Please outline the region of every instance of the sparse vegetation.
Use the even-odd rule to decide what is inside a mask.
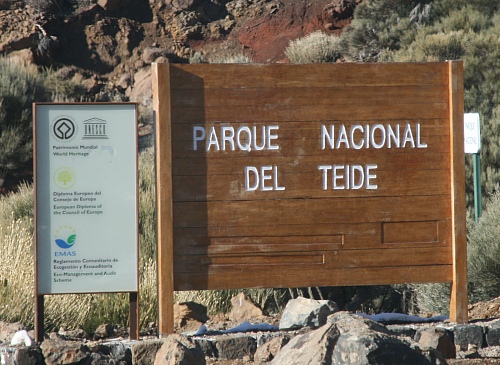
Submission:
[[[32,185],[22,185],[17,193],[0,198],[0,262],[0,319],[7,321],[20,321],[29,326],[33,326],[34,316],[34,279],[33,206],[34,202]],[[128,296],[124,294],[109,294],[67,295],[46,296],[46,329],[53,330],[63,326],[67,329],[81,328],[90,333],[103,323],[128,324]],[[139,155],[139,180],[140,194],[139,198],[140,248],[140,297],[141,303],[140,322],[142,326],[155,321],[157,309],[156,286],[156,262],[154,206],[154,164],[153,149],[149,148]]]
[[[11,170],[16,169],[31,160],[33,152],[32,133],[32,102],[63,101],[71,101],[78,100],[83,94],[83,89],[77,85],[67,81],[63,81],[51,70],[39,72],[35,66],[29,66],[11,61],[5,58],[0,58],[0,186],[2,185],[2,181]]]
[[[307,36],[291,41],[285,50],[285,54],[291,63],[310,63],[333,62],[341,58],[340,47],[340,37],[333,35],[328,35],[320,31],[319,31],[308,34]]]

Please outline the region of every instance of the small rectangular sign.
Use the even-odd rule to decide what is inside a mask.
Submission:
[[[480,119],[478,113],[464,113],[464,147],[465,153],[472,154],[478,153],[480,150]]]
[[[35,136],[36,234],[36,277],[38,294],[117,292],[138,291],[137,165],[137,107],[136,103],[38,104],[34,106],[35,124]]]

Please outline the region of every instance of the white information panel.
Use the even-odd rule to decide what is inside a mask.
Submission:
[[[132,103],[93,103],[89,104],[35,104],[35,147],[36,169],[35,173],[36,195],[37,288],[38,294],[116,292],[138,292],[137,163],[137,105]]]
[[[480,148],[480,118],[478,113],[464,113],[464,149],[465,153],[470,154],[474,154],[479,152]]]

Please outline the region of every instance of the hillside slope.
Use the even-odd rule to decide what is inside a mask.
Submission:
[[[327,33],[339,32],[349,23],[358,0],[315,0],[306,2],[299,0],[172,0],[153,1],[141,0],[99,0],[97,4],[70,3],[65,0],[31,0],[32,5],[14,0],[0,0],[0,54],[21,57],[24,61],[52,67],[67,77],[83,83],[91,94],[97,94],[105,87],[125,92],[138,81],[135,76],[142,69],[155,61],[187,62],[194,56],[210,61],[219,60],[236,55],[246,55],[254,62],[287,62],[283,51],[290,40],[301,37],[315,30],[321,30]],[[127,96],[132,96],[130,88]]]

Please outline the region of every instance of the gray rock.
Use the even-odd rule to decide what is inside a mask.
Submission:
[[[133,86],[129,92],[127,88],[127,95],[131,101],[140,103],[145,106],[148,106],[152,104],[152,80],[151,71],[150,67],[146,67],[139,70],[134,74],[133,81]]]
[[[86,359],[90,359],[91,354],[88,348],[80,342],[74,342],[58,340],[44,340],[41,346],[42,353],[45,360],[46,365],[66,365],[82,363]]]
[[[495,322],[486,328],[485,338],[487,346],[499,346],[500,344],[500,322]]]
[[[200,304],[193,302],[186,302],[182,303],[174,303],[174,330],[177,332],[182,332],[192,330],[198,330],[200,327],[202,325],[209,320],[207,313],[207,308]]]
[[[15,333],[21,330],[25,329],[25,325],[19,322],[13,323],[9,323],[1,321],[0,322],[0,343],[5,342],[10,342]]]
[[[135,365],[153,365],[155,360],[156,354],[163,344],[163,340],[145,340],[147,341],[138,342],[132,346],[132,363]]]
[[[132,341],[121,341],[117,342],[113,342],[101,343],[99,351],[105,354],[109,355],[118,362],[122,362],[128,364],[132,364],[132,353],[131,349],[133,345],[138,342]]]
[[[279,352],[290,340],[290,336],[285,334],[286,335],[276,337],[262,345],[258,347],[254,355],[254,361],[267,362],[273,360]]]
[[[262,309],[257,306],[245,293],[241,292],[239,294],[231,299],[232,308],[228,318],[232,321],[239,322],[255,318],[259,318],[263,317]]]
[[[189,339],[185,336],[177,334],[174,334],[167,337],[164,341],[164,343],[156,355],[154,365],[206,365],[204,353]]]
[[[102,324],[98,326],[94,333],[94,339],[102,339],[113,335],[114,333],[114,326],[110,324]]]
[[[470,324],[468,325],[459,325],[455,326],[454,331],[454,342],[457,347],[462,351],[467,351],[470,347],[474,347],[478,349],[483,347],[484,335],[482,327],[475,325]]]
[[[500,357],[500,346],[493,346],[484,348],[478,350],[478,354],[483,358],[495,358],[499,359]]]
[[[217,354],[220,359],[241,359],[246,356],[252,358],[257,348],[256,340],[252,337],[247,335],[225,335],[217,338],[215,346],[216,346]]]
[[[274,365],[325,364],[379,365],[404,364],[446,364],[445,360],[440,353],[434,350],[422,351],[415,342],[409,339],[407,341],[393,335],[382,325],[356,315],[341,312],[330,316],[326,325],[303,335],[299,335],[292,339],[277,355],[270,364]]]
[[[387,325],[386,328],[393,333],[398,335],[400,336],[404,336],[412,338],[418,341],[417,337],[416,339],[415,337],[417,333],[417,328],[416,330],[413,326],[405,325]]]
[[[35,346],[25,347],[5,347],[1,346],[0,349],[0,363],[3,365],[42,365],[46,363],[44,363],[42,353],[39,347]]]
[[[277,354],[270,364],[273,365],[292,365],[315,364],[332,364],[332,354],[340,336],[340,333],[335,324],[330,323],[318,329],[295,337],[285,346]]]
[[[146,65],[156,61],[159,57],[167,57],[168,52],[165,50],[161,48],[155,47],[147,47],[143,50],[142,59]]]
[[[448,331],[443,328],[425,328],[420,330],[419,329],[418,342],[422,345],[426,347],[435,349],[440,352],[443,356],[448,359],[452,358],[456,358],[456,349],[450,334]]]
[[[335,302],[328,300],[319,300],[307,299],[299,296],[298,298],[290,300],[287,304],[279,324],[280,330],[285,330],[296,329],[304,327],[310,327],[315,328],[325,324],[329,315],[338,311],[338,307]]]
[[[216,352],[215,345],[213,340],[201,337],[199,338],[194,338],[192,339],[197,347],[206,355],[204,356],[212,357],[216,357]]]

